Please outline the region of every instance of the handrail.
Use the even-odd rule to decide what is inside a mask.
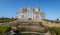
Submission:
[[[6,34],[10,35],[19,34],[29,34],[27,33],[32,34],[44,34],[42,35],[46,34],[44,33],[33,32],[21,32],[19,33],[12,33],[14,34],[10,33],[6,33],[0,34],[1,35],[8,35]]]
[[[45,33],[33,32],[20,32],[23,33],[27,33],[38,34],[45,34]]]

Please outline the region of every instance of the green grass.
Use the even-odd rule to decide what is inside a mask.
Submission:
[[[5,33],[6,31],[6,30],[10,28],[10,26],[6,26],[0,25],[0,33]]]
[[[57,32],[58,34],[59,35],[60,35],[60,27],[49,27],[48,30],[55,35]],[[53,31],[55,32],[52,32]]]

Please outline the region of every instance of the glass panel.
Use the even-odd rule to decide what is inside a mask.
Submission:
[[[27,18],[32,18],[32,13],[28,13],[27,16]]]
[[[24,15],[21,15],[21,18],[24,18]]]
[[[39,18],[39,15],[36,15],[36,18]]]

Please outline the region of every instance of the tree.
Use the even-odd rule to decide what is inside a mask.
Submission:
[[[58,21],[59,21],[58,17],[57,20]]]

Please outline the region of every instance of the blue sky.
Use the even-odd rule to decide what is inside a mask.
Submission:
[[[59,18],[60,20],[60,0],[0,0],[0,17],[4,17],[2,16],[9,17],[14,17],[16,13],[17,12],[18,12],[20,7],[22,6],[27,7],[32,6],[33,8],[37,6],[39,6],[41,8],[41,12],[44,12],[46,15],[46,19],[55,19]]]

